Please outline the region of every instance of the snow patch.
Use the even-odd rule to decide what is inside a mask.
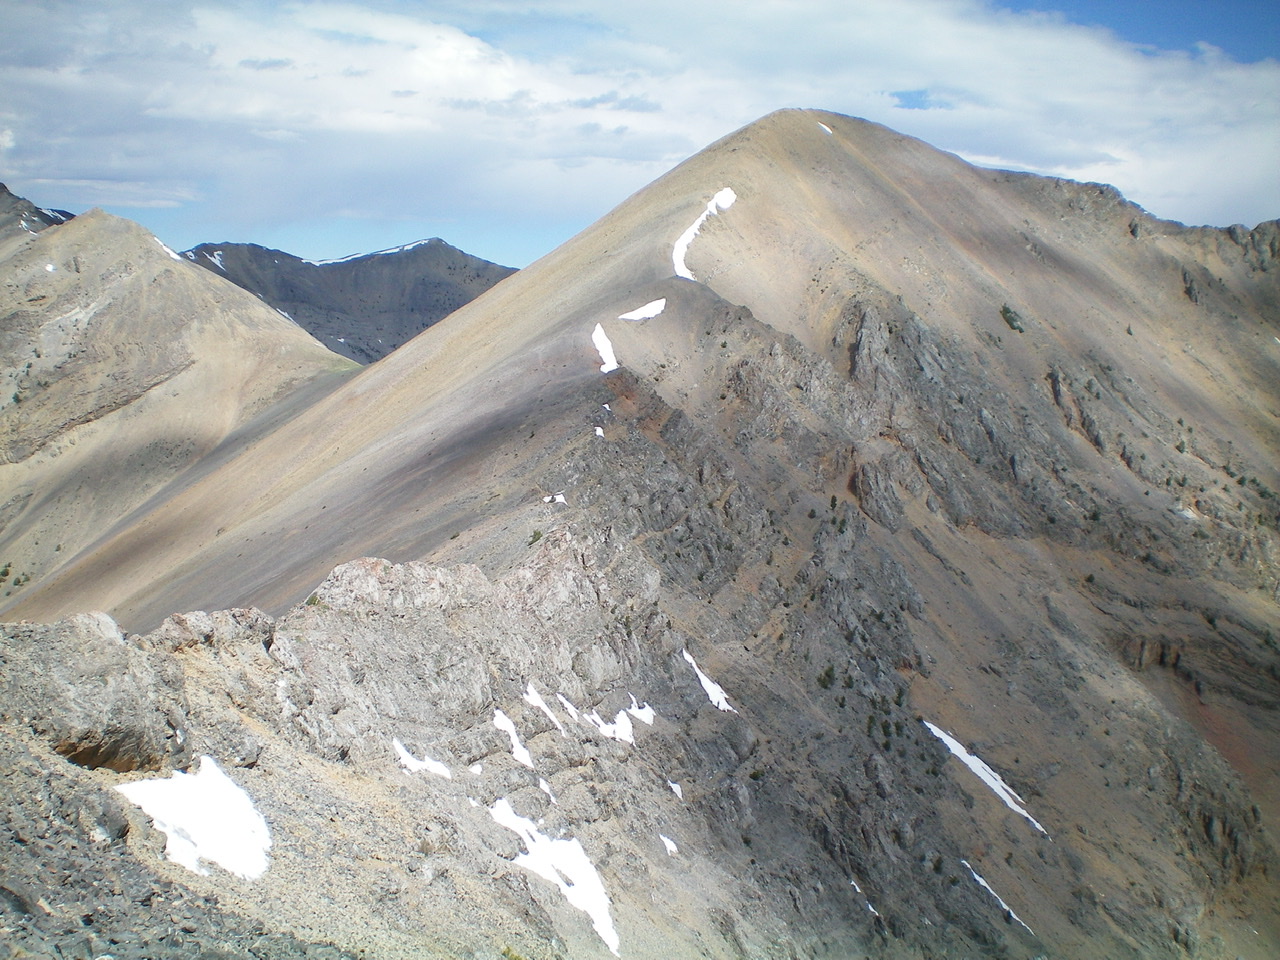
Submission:
[[[510,739],[513,756],[518,762],[532,769],[533,765],[531,754],[521,742],[513,721],[500,709],[496,709],[493,724],[496,728],[507,733]]]
[[[681,784],[667,779],[667,785],[675,794],[679,799],[683,800],[683,794]]]
[[[553,839],[539,832],[534,822],[517,814],[507,798],[500,798],[489,811],[496,823],[516,833],[521,839],[528,852],[516,856],[513,862],[556,885],[569,903],[589,916],[595,930],[614,955],[618,955],[619,937],[610,916],[610,900],[599,875],[578,839]]]
[[[552,804],[558,804],[555,798],[550,785],[548,781],[543,778],[540,778],[538,783],[539,789],[543,791],[549,798]]]
[[[833,133],[832,129],[824,123],[818,121],[818,126],[828,135],[832,135]]]
[[[596,436],[603,438],[605,435],[604,431],[602,427],[596,426],[594,429]]]
[[[141,780],[119,785],[115,788],[152,818],[155,827],[167,835],[165,857],[198,874],[208,875],[209,871],[201,866],[201,860],[211,861],[243,879],[256,879],[266,871],[271,840],[267,823],[257,810],[248,794],[225,774],[210,756],[201,756],[196,774],[176,772],[169,778]]]
[[[469,772],[475,775],[479,775],[482,773],[483,767],[481,763],[478,762],[473,764],[468,768]]]
[[[562,734],[566,733],[563,725],[540,694],[529,681],[523,698],[526,702],[543,712]]]
[[[579,712],[575,706],[566,698],[562,694],[558,693],[557,698],[569,714],[574,721],[579,721],[580,717]]]
[[[683,658],[691,665],[711,703],[719,709],[723,711],[738,713],[728,702],[727,695],[721,686],[706,675],[698,666],[691,654],[685,649],[682,653]]]
[[[663,312],[666,302],[665,297],[650,302],[636,309],[618,316],[620,320],[636,321],[649,319],[658,316]]]
[[[929,730],[947,746],[949,750],[986,784],[1007,807],[1026,819],[1040,832],[1048,836],[1047,831],[1023,808],[1024,800],[1003,781],[1001,777],[981,759],[971,754],[953,737],[940,728],[927,721],[922,721]]]
[[[562,492],[546,496],[542,498],[544,503],[552,503],[567,504],[567,501],[563,492]]]
[[[633,694],[629,694],[631,701],[631,706],[625,710],[629,714],[647,725],[652,725],[656,716],[655,711],[647,702],[641,707]]]
[[[627,710],[621,710],[616,715],[612,723],[606,722],[599,715],[597,710],[582,718],[588,723],[595,727],[606,737],[634,745],[634,738],[633,727]]]
[[[669,857],[678,854],[678,848],[674,841],[662,834],[658,835],[663,844]]]
[[[56,266],[51,263],[47,263],[44,269],[48,272],[56,272]]]
[[[203,255],[209,260],[221,271],[225,273],[226,269],[223,260],[223,251],[219,250],[212,253],[213,254],[206,253]]]
[[[600,368],[602,373],[607,373],[617,369],[619,365],[611,342],[601,324],[597,323],[592,334],[592,340],[599,354],[602,361]]]
[[[985,879],[974,870],[967,860],[962,859],[961,861],[971,874],[976,882],[989,892],[997,901],[1010,917],[1024,927],[1034,937],[1034,932],[1008,905],[993,889]]]
[[[335,259],[313,260],[302,259],[302,262],[317,266],[345,263],[369,257],[392,255],[409,251],[421,246],[440,244],[444,242],[437,238],[430,238],[415,241],[402,245],[369,253],[358,253]]]
[[[737,199],[735,192],[730,187],[719,190],[707,204],[705,209],[689,228],[685,230],[675,242],[672,256],[674,269],[677,276],[692,280],[697,280],[687,266],[685,260],[689,246],[696,237],[709,216],[718,214],[719,210],[727,210]]]
[[[407,773],[421,772],[425,771],[447,779],[452,779],[451,772],[445,764],[425,756],[420,760],[416,759],[403,745],[398,739],[393,739],[392,744],[401,764],[405,769]]]
[[[154,238],[159,246],[160,246],[171,259],[181,262],[184,260],[180,255],[170,248],[157,238]]]
[[[871,914],[879,918],[882,917],[866,897],[864,892],[855,879],[851,878],[850,883],[854,888],[856,892],[864,897],[864,903]]]

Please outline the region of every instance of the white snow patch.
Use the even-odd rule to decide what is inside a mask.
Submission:
[[[182,262],[183,258],[157,238],[155,238],[157,243],[166,253],[171,259]]]
[[[674,841],[662,834],[658,835],[663,844],[669,857],[678,854],[678,848]]]
[[[594,429],[596,436],[603,438],[605,435],[603,428],[597,425]]]
[[[335,259],[313,260],[305,260],[301,261],[312,265],[321,266],[344,263],[369,257],[391,255],[406,252],[420,246],[444,243],[437,238],[419,240],[395,247],[368,253],[358,253]]]
[[[206,253],[205,255],[206,259],[210,260],[217,268],[223,272],[227,272],[223,260],[223,251],[219,250],[212,253],[213,254]]]
[[[618,316],[619,320],[638,321],[652,318],[661,314],[665,308],[666,298],[661,298],[650,302],[636,309]]]
[[[483,767],[481,763],[478,762],[473,764],[468,768],[470,773],[474,775],[479,775],[482,773]]]
[[[558,802],[555,798],[550,785],[548,781],[540,777],[538,786],[550,799],[550,803],[558,805]]]
[[[538,831],[535,822],[517,815],[507,798],[500,798],[489,811],[495,821],[518,835],[529,852],[517,855],[513,862],[555,884],[570,904],[588,914],[595,930],[614,955],[618,955],[619,937],[610,916],[610,901],[600,877],[578,839],[552,839]]]
[[[719,190],[707,204],[705,209],[689,228],[682,233],[673,246],[673,266],[677,276],[692,280],[697,280],[684,262],[689,246],[696,237],[705,221],[709,216],[718,214],[719,210],[726,210],[738,199],[732,189],[727,187]]]
[[[55,272],[57,268],[54,264],[48,262],[45,266],[45,270],[48,272]]]
[[[600,368],[602,373],[607,373],[619,367],[611,342],[601,324],[597,323],[592,334],[592,340],[599,354],[602,361]]]
[[[603,409],[611,412],[611,408],[609,404],[605,403],[601,405]],[[1278,342],[1280,342],[1280,339],[1278,339]]]
[[[588,723],[594,726],[605,736],[619,741],[634,744],[633,726],[628,715],[628,711],[624,709],[617,713],[612,723],[606,722],[599,715],[597,710],[582,718]]]
[[[629,714],[647,725],[652,725],[656,716],[655,710],[647,703],[642,706],[639,704],[633,694],[629,694],[631,701],[631,706],[625,710]]]
[[[697,675],[699,680],[711,703],[720,710],[737,713],[735,709],[729,704],[727,696],[722,687],[706,675],[698,666],[694,659],[685,648],[682,652],[683,658],[691,665]]]
[[[824,123],[818,121],[818,126],[828,135],[832,135],[833,133],[832,129]]]
[[[961,861],[969,870],[975,881],[990,893],[1013,920],[1017,921],[1021,925],[1030,933],[1035,936],[1034,932],[1008,905],[993,889],[985,879],[974,870],[967,860],[962,859]]]
[[[266,872],[271,841],[267,823],[254,806],[248,794],[225,774],[210,756],[201,756],[198,770],[195,774],[176,772],[169,778],[141,780],[119,785],[115,788],[151,817],[156,828],[167,834],[166,857],[198,874],[206,875],[210,872],[201,866],[200,860],[212,861],[244,879],[254,879]]]
[[[42,213],[52,220],[57,224],[63,223],[67,222],[68,218],[66,215],[54,210],[47,208],[36,208]]]
[[[1001,777],[981,759],[971,754],[953,737],[937,726],[927,721],[923,721],[926,727],[947,746],[949,750],[986,784],[1007,807],[1026,819],[1039,831],[1047,836],[1047,831],[1023,808],[1024,800],[1003,781]]]
[[[522,698],[532,706],[542,711],[563,735],[566,732],[562,724],[552,711],[546,702],[530,681]]]
[[[877,917],[882,917],[865,896],[864,892],[855,879],[851,878],[850,883],[858,894],[863,895],[865,905],[871,914]]]
[[[567,504],[567,501],[563,492],[562,492],[546,496],[542,498],[544,503],[554,503]]]
[[[401,764],[408,773],[420,772],[425,771],[447,779],[453,779],[448,767],[443,763],[424,756],[422,760],[416,759],[403,745],[398,739],[393,739],[392,743]]]
[[[1175,512],[1179,515],[1189,520],[1198,520],[1198,515],[1190,507],[1185,507]]]
[[[683,794],[681,784],[667,779],[667,785],[675,794],[679,798],[683,801]]]
[[[513,721],[500,709],[495,709],[495,715],[493,723],[496,728],[507,733],[510,739],[513,756],[518,762],[532,769],[533,765],[532,758],[528,750],[521,742]]]
[[[337,337],[337,342],[345,344],[346,340],[346,339],[342,337]]]
[[[295,322],[291,315],[285,311],[279,308],[274,308],[278,314],[291,322]]]
[[[574,721],[578,721],[580,718],[579,712],[575,706],[566,698],[561,694],[557,692],[557,698],[564,707]]]

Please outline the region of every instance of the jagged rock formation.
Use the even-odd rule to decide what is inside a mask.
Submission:
[[[333,351],[363,364],[383,357],[515,271],[465,253],[437,238],[375,253],[326,262],[310,262],[284,252],[246,243],[202,244],[185,253],[190,260],[226,278],[290,317]]]
[[[101,617],[10,627],[1,672],[14,767],[50,788],[52,815],[12,801],[11,831],[97,845],[126,889],[157,879],[178,888],[192,939],[249,956],[256,936],[289,935],[291,956],[321,944],[385,956],[723,956],[1272,957],[1280,938],[1273,879],[1280,821],[1277,404],[1280,298],[1275,224],[1217,230],[1158,222],[1105,187],[976,169],[881,127],[828,114],[785,110],[726,138],[638,194],[590,229],[335,391],[28,590],[8,614],[46,620],[104,608],[135,633],[121,640]],[[215,867],[204,877],[162,858],[163,839],[108,789],[195,763],[211,756],[252,799],[271,827],[270,867],[250,880]],[[66,909],[33,910],[38,880],[10,896],[9,923],[33,944],[69,942],[80,905],[100,894],[66,867]],[[156,682],[93,697],[104,652]],[[68,796],[111,796],[111,823],[98,828],[59,812]],[[172,927],[161,907],[134,909],[133,924],[155,942]],[[539,858],[571,853],[590,862],[570,886]],[[89,678],[44,663],[80,643]],[[28,842],[10,875],[35,878],[42,852]],[[95,918],[93,948],[123,954]],[[164,620],[173,609],[233,609]]]

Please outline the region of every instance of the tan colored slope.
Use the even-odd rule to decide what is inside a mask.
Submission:
[[[1208,344],[1198,336],[1200,307],[1184,296],[1183,263],[1211,298],[1218,275],[1253,290],[1246,256],[1219,232],[1206,235],[1159,223],[1100,188],[985,171],[875,125],[827,114],[785,110],[728,137],[643,190],[575,239],[431,329],[182,496],[153,506],[15,609],[20,615],[45,618],[88,607],[104,607],[139,627],[182,607],[258,603],[275,610],[304,595],[335,562],[371,552],[401,560],[426,555],[473,523],[537,503],[526,479],[542,445],[590,428],[590,396],[600,387],[590,330],[603,321],[627,367],[650,377],[669,351],[667,341],[615,316],[689,283],[673,279],[672,245],[722,186],[736,190],[738,202],[705,223],[687,256],[693,272],[727,300],[746,304],[764,321],[839,361],[829,338],[850,295],[890,291],[960,343],[1000,347],[1000,366],[989,368],[1012,395],[1045,398],[1050,362],[1077,356],[1114,357],[1142,373],[1129,400],[1150,410],[1176,409],[1180,385],[1193,368],[1211,388],[1184,400],[1201,425],[1197,439],[1215,450],[1276,449],[1273,412],[1236,391],[1276,380],[1270,330],[1227,327]],[[494,564],[527,533],[523,524],[486,548]],[[660,387],[671,400],[698,387],[667,369]],[[1027,320],[1028,332],[1015,334],[999,314],[1006,303]],[[1261,456],[1256,468],[1276,488],[1275,458]]]
[[[299,328],[242,291],[173,256],[155,238],[131,222],[94,211],[29,238],[0,265],[5,281],[1,294],[0,373],[4,399],[0,415],[0,561],[11,566],[7,602],[17,599],[235,433],[260,417],[267,424],[287,414],[291,404],[329,388],[356,366],[330,352]]]

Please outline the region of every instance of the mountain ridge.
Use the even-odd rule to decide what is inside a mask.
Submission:
[[[1158,222],[1107,188],[980,169],[876,125],[817,111],[781,111],[728,136],[636,194],[590,228],[232,455],[217,470],[154,502],[7,612],[49,621],[84,607],[106,606],[133,634],[97,619],[18,627],[5,677],[39,722],[6,715],[22,766],[87,785],[188,767],[203,750],[265,807],[279,845],[260,879],[197,878],[162,858],[140,812],[107,848],[124,877],[162,874],[225,905],[191,907],[193,925],[256,922],[356,951],[553,955],[875,956],[1266,957],[1280,938],[1271,882],[1280,817],[1277,462],[1276,224],[1213,231]],[[61,644],[147,661],[165,685],[118,735],[102,716],[75,727],[65,691],[34,664],[55,635]],[[539,830],[582,849],[608,896],[607,924],[532,865]],[[61,759],[91,749],[138,765],[122,775]],[[397,749],[444,764],[449,779],[407,765]]]

